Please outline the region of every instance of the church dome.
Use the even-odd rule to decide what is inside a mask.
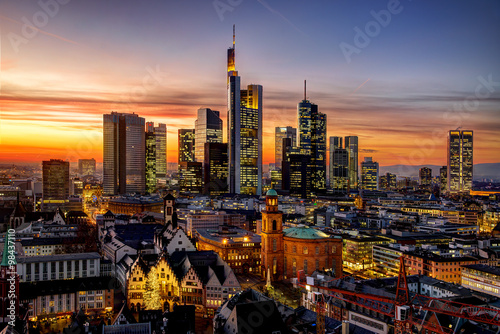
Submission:
[[[273,189],[269,189],[266,194],[266,196],[278,196],[277,192]]]

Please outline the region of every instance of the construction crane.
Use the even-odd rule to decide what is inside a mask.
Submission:
[[[413,327],[421,331],[426,330],[442,334],[453,334],[453,329],[445,328],[436,323],[417,316],[423,311],[431,312],[469,320],[490,325],[500,326],[500,310],[486,307],[481,307],[448,300],[430,297],[418,294],[410,294],[407,281],[404,261],[404,257],[400,257],[400,266],[397,283],[395,298],[380,296],[373,294],[356,292],[340,288],[335,288],[306,284],[306,278],[302,270],[297,277],[297,284],[309,291],[313,288],[324,291],[330,297],[386,315],[394,320],[395,333],[404,334],[413,332]],[[319,295],[323,296],[323,292],[310,292],[307,297],[316,305],[317,319],[317,334],[325,334],[325,299]]]

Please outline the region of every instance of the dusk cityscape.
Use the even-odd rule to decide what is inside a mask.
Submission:
[[[0,333],[214,334],[497,333],[500,327],[500,3],[493,1],[424,2],[411,0],[286,2],[265,0],[149,1],[6,0],[0,3],[0,299]]]

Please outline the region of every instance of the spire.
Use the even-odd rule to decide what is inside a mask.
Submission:
[[[306,97],[306,80],[304,80],[304,100],[308,99]]]
[[[235,24],[233,24],[233,49],[235,49]]]

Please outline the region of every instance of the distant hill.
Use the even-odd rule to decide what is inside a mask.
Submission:
[[[388,172],[393,173],[399,176],[418,177],[418,173],[420,168],[424,167],[428,167],[432,169],[433,176],[437,176],[439,173],[439,169],[443,166],[433,165],[420,165],[416,166],[408,165],[394,165],[390,166],[380,166],[380,173],[384,174]],[[474,164],[474,180],[491,179],[495,180],[500,181],[500,163],[486,163],[482,164]]]

